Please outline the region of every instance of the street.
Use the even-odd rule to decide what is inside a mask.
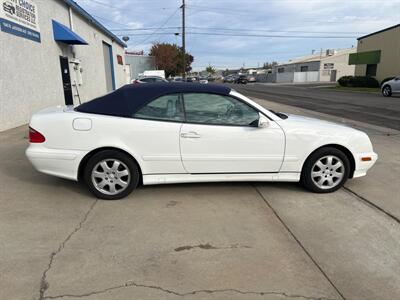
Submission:
[[[399,131],[362,122],[356,114],[351,114],[352,105],[343,105],[343,113],[350,118],[334,117],[341,111],[320,101],[315,107],[327,109],[332,108],[332,115],[262,99],[254,100],[271,109],[346,123],[367,132],[380,158],[367,176],[348,181],[345,188],[331,194],[314,194],[306,191],[297,184],[281,183],[253,183],[190,184],[141,187],[122,201],[98,201],[80,184],[38,173],[34,170],[25,157],[27,126],[20,127],[0,133],[0,240],[3,248],[0,254],[0,299],[176,299],[184,297],[188,299],[400,299],[400,188]],[[259,98],[261,89],[273,88],[248,85],[240,90],[257,90]],[[375,107],[372,96],[366,103],[370,111]],[[356,95],[352,101],[359,105],[363,96]],[[287,94],[298,94],[299,88],[288,89]],[[281,88],[276,87],[274,93],[283,93]],[[390,112],[398,110],[393,103]],[[382,122],[386,119],[381,115],[378,122]],[[317,91],[317,95],[331,93]],[[387,127],[394,127],[390,121]]]
[[[386,98],[377,93],[347,92],[334,90],[327,88],[321,88],[316,84],[290,85],[257,84],[239,85],[232,85],[233,88],[248,96],[257,98],[270,100],[275,102],[308,109],[315,111],[355,120],[371,124],[387,127],[398,130],[400,130],[400,96]]]

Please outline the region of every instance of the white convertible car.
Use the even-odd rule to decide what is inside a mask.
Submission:
[[[322,193],[331,192],[340,188],[348,178],[364,176],[377,159],[368,136],[360,131],[334,123],[293,115],[278,113],[268,110],[226,86],[183,83],[157,83],[142,85],[127,85],[111,93],[76,107],[55,107],[42,110],[31,117],[29,137],[30,144],[25,154],[39,172],[74,180],[84,180],[93,194],[102,199],[118,199],[127,195],[141,183],[145,185],[176,183],[230,181],[275,181],[300,182],[310,191]]]

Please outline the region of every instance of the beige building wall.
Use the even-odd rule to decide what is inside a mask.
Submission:
[[[370,51],[381,50],[381,56],[380,63],[378,63],[377,68],[376,79],[380,81],[388,77],[400,75],[400,25],[392,29],[363,38],[358,41],[357,52],[363,52]],[[355,76],[365,76],[366,72],[366,65],[356,65],[355,70]]]
[[[330,56],[326,56],[321,60],[320,71],[320,81],[330,81],[331,76],[329,70],[324,70],[324,64],[333,63],[334,65],[333,70],[336,70],[336,81],[343,76],[353,76],[355,72],[355,66],[348,64],[349,59],[349,55],[356,52],[358,50],[355,48],[353,49],[349,49],[342,53]]]

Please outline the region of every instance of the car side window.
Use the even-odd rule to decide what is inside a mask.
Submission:
[[[180,94],[172,94],[160,97],[154,100],[147,104],[139,110],[132,116],[135,118],[156,120],[181,121],[184,121],[184,116],[182,100]]]
[[[205,124],[224,125],[248,126],[250,125],[259,119],[259,115],[258,111],[246,104],[234,98],[227,96],[203,93],[188,93],[184,95],[184,102],[186,117],[186,121],[190,123],[198,123]]]

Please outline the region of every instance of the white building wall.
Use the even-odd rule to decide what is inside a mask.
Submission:
[[[319,77],[319,71],[312,71],[308,72],[294,72],[294,75],[293,82],[297,83],[306,82],[317,82],[320,80]]]
[[[35,0],[38,10],[39,22],[41,37],[41,43],[39,43],[0,31],[0,131],[19,126],[27,123],[32,113],[45,107],[65,104],[61,75],[59,56],[68,56],[71,61],[74,57],[71,46],[54,41],[52,23],[53,19],[69,27],[69,8],[62,0]],[[124,49],[79,15],[73,11],[74,31],[90,44],[74,46],[76,58],[81,60],[82,74],[82,85],[78,87],[82,101],[87,101],[106,92],[105,73],[103,54],[102,41],[109,43],[113,49],[113,57],[116,87],[125,84],[125,77],[124,66],[117,63],[116,55],[118,54],[124,57]],[[73,73],[73,67],[70,63],[70,72]],[[73,104],[78,104],[76,97]]]

